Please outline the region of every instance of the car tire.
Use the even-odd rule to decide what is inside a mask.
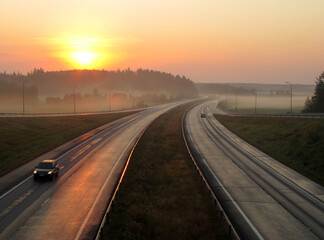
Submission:
[[[50,181],[53,181],[53,174],[50,178]]]
[[[37,177],[35,176],[33,177],[34,181],[37,181]]]

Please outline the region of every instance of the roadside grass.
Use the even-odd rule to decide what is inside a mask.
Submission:
[[[10,171],[24,163],[80,135],[112,121],[134,113],[135,112],[127,112],[123,113],[116,113],[92,115],[53,117],[18,118],[0,118],[0,134],[1,138],[0,145],[0,176]]]
[[[203,187],[192,163],[182,138],[181,123],[183,113],[193,103],[175,108],[161,116],[147,129],[134,151],[113,207],[109,215],[109,222],[104,226],[104,239],[230,239],[225,228],[218,218],[212,203]]]
[[[214,115],[223,125],[243,139],[284,164],[316,182],[324,186],[324,119],[305,119],[273,118],[244,118],[218,115]]]

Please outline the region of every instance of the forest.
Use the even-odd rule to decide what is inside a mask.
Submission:
[[[209,94],[215,94],[219,95],[224,94],[233,95],[237,94],[238,95],[255,95],[255,90],[253,89],[244,88],[240,86],[239,87],[231,85],[232,84],[218,83],[200,83],[196,84],[197,88],[200,93]]]
[[[186,77],[163,72],[144,69],[140,69],[133,71],[129,69],[112,71],[100,70],[78,70],[56,71],[45,71],[41,68],[25,74],[0,72],[0,112],[20,112],[22,108],[22,101],[26,106],[26,111],[35,112],[51,112],[56,111],[69,112],[102,111],[133,108],[138,107],[144,107],[160,103],[188,98],[192,98],[198,95],[195,85],[190,79]]]

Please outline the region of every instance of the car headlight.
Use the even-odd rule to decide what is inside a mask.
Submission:
[[[37,174],[37,170],[35,170],[34,169],[33,174]]]

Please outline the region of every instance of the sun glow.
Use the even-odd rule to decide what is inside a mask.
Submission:
[[[90,64],[95,56],[95,54],[90,52],[85,51],[81,51],[79,52],[75,52],[74,55],[75,60],[81,64],[85,65],[86,64]]]
[[[53,38],[38,39],[38,41],[46,46],[50,45],[51,50],[53,59],[59,60],[64,68],[81,69],[104,69],[111,66],[117,62],[120,58],[120,56],[116,57],[116,47],[114,47],[116,43],[114,39],[101,39],[97,37],[87,37],[73,36],[61,34],[63,35]]]

